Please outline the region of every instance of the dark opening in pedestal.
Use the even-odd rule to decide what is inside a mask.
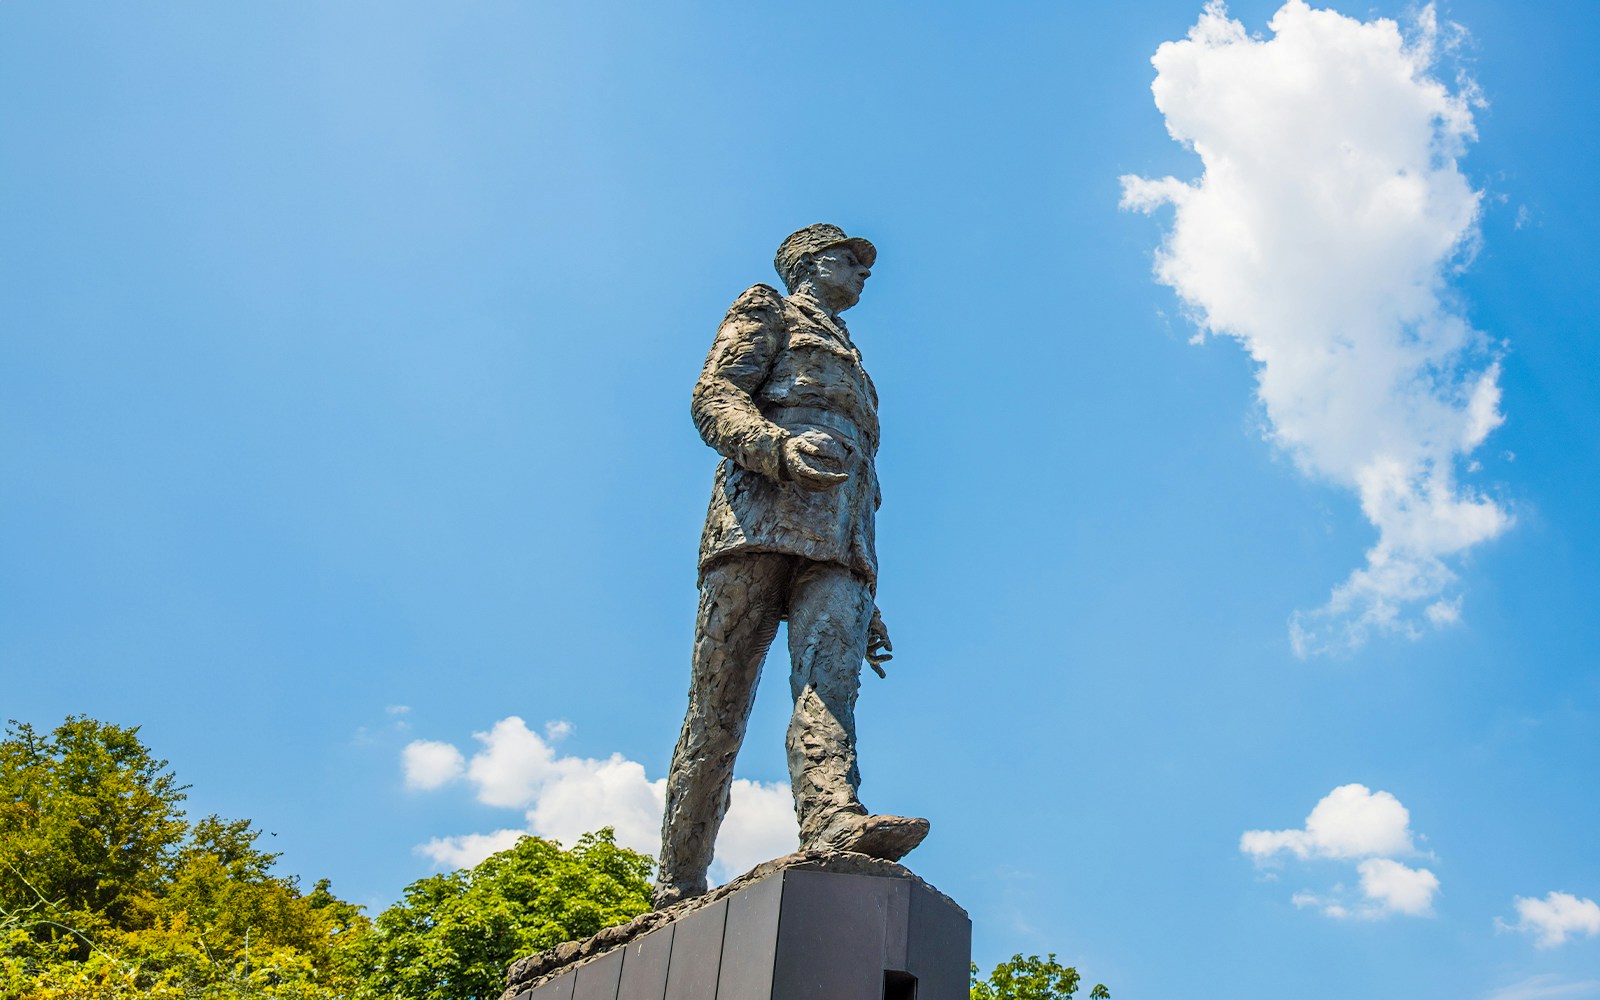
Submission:
[[[884,978],[883,1000],[916,1000],[917,992],[917,977],[909,973],[885,969]]]

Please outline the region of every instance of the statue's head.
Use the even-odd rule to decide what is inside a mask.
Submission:
[[[835,311],[841,311],[858,302],[865,281],[876,258],[875,246],[863,238],[847,236],[839,227],[827,224],[814,224],[792,234],[779,246],[774,262],[776,269],[790,294],[805,288]]]

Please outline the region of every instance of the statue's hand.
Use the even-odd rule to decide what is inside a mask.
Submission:
[[[892,645],[887,628],[875,606],[868,632],[868,643],[865,657],[868,664],[881,678],[887,677],[882,664],[892,659]]]
[[[849,478],[846,472],[831,470],[842,468],[849,458],[848,447],[823,431],[807,430],[785,439],[782,449],[782,458],[786,477],[808,491],[820,491],[835,487]]]

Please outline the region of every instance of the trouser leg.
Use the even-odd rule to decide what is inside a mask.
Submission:
[[[854,712],[874,602],[871,586],[862,578],[836,563],[811,563],[799,571],[790,589],[788,638],[792,663],[790,683],[795,705],[787,736],[788,763],[794,792],[802,846],[821,846],[831,821],[841,813],[867,814],[857,796],[860,778],[857,762]]]
[[[752,707],[760,668],[783,614],[786,590],[795,557],[761,553],[727,557],[703,573],[693,655],[689,706],[672,761],[667,784],[658,885],[671,892],[693,895],[703,892],[718,830],[727,809],[734,764]]]

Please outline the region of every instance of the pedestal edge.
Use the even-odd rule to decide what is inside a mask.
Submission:
[[[505,989],[500,1000],[513,1000],[519,994],[542,984],[645,934],[670,924],[701,908],[715,903],[760,880],[787,870],[799,870],[906,879],[926,888],[965,913],[955,901],[902,865],[860,854],[834,851],[803,851],[765,862],[743,875],[698,897],[680,902],[662,910],[644,913],[626,923],[604,929],[586,940],[565,942],[545,951],[513,961],[508,968]]]

